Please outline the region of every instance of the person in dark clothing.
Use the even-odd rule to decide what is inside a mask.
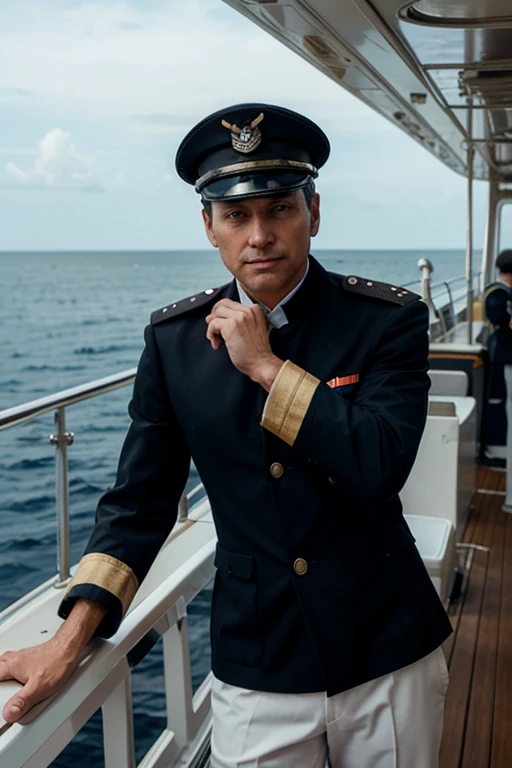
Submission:
[[[487,318],[495,328],[488,340],[488,347],[491,366],[503,366],[506,394],[507,434],[506,443],[507,449],[506,456],[507,474],[506,497],[502,510],[512,514],[512,248],[501,252],[496,260],[497,276],[497,281],[486,289],[485,310]]]

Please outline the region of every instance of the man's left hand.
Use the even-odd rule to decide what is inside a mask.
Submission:
[[[229,355],[232,362],[238,370],[260,384],[268,391],[284,361],[273,355],[268,336],[268,323],[260,306],[256,304],[249,307],[228,299],[223,299],[214,305],[211,313],[205,318],[208,326],[206,335],[214,349],[219,349],[224,341]]]

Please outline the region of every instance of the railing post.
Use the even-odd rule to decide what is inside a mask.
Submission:
[[[466,275],[467,297],[467,310],[466,314],[468,326],[468,335],[467,340],[469,345],[473,343],[473,281],[472,270],[473,248],[473,190],[474,158],[475,150],[473,142],[473,99],[471,95],[468,100],[469,101],[468,120],[468,132],[469,140],[467,148],[467,229],[466,256]]]
[[[499,200],[499,185],[497,180],[491,172],[491,177],[489,181],[488,200],[488,205],[485,235],[485,243],[482,258],[482,264],[481,271],[482,279],[479,285],[479,291],[481,292],[493,281],[494,267],[497,253],[499,234],[498,236],[499,220],[499,215],[501,210],[501,206]]]
[[[455,311],[452,292],[449,284],[448,281],[444,281],[444,284],[446,288],[448,294],[450,306],[450,309],[453,320],[454,325],[456,324],[455,317]]]
[[[434,270],[433,264],[427,258],[421,258],[418,262],[418,267],[421,272],[421,288],[422,296],[429,309],[432,317],[436,318],[435,306],[434,308],[431,293],[431,275]]]
[[[178,506],[178,522],[185,522],[188,518],[188,499],[187,494],[183,493],[180,499]]]
[[[131,674],[126,663],[126,672],[124,677],[102,706],[104,754],[105,768],[136,768],[133,723],[133,707],[131,681]]]
[[[56,498],[57,520],[57,556],[58,578],[55,587],[61,587],[66,585],[70,577],[69,548],[69,495],[68,472],[68,456],[67,449],[74,441],[74,434],[66,432],[65,417],[65,407],[59,407],[55,412],[56,434],[50,435],[50,442],[56,446]]]

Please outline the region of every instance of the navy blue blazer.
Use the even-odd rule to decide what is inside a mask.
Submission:
[[[215,352],[206,338],[205,316],[222,296],[238,300],[235,281],[212,293],[179,302],[155,313],[145,332],[146,345],[141,358],[129,410],[132,421],[120,458],[116,485],[99,501],[96,523],[84,556],[59,612],[65,618],[79,596],[95,600],[108,608],[98,634],[111,636],[174,523],[192,456],[208,494],[218,534],[211,626],[213,673],[224,682],[251,689],[296,693],[326,690],[330,696],[412,663],[439,647],[452,628],[405,523],[398,495],[413,465],[426,420],[427,402],[428,311],[425,304],[398,287],[328,273],[312,257],[308,277],[284,309],[290,323],[269,333],[273,353],[286,361],[269,394],[232,365],[225,347]]]
[[[488,343],[489,354],[491,362],[499,364],[512,365],[512,330],[509,325],[512,319],[509,309],[512,305],[512,291],[504,283],[494,283],[490,288],[485,300],[485,308],[486,316],[496,328],[494,332],[489,336]]]

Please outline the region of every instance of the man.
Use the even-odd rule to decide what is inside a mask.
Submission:
[[[133,420],[121,455],[116,486],[100,499],[95,529],[59,613],[68,620],[46,649],[28,650],[0,662],[0,671],[27,683],[5,708],[10,722],[69,677],[79,651],[92,635],[111,637],[174,522],[192,456],[209,495],[218,535],[211,627],[213,683],[212,766],[321,767],[328,757],[333,768],[389,768],[393,766],[436,767],[448,674],[440,646],[452,629],[405,524],[398,495],[412,467],[425,423],[427,404],[428,310],[417,296],[397,286],[327,273],[309,253],[310,238],[320,229],[319,199],[313,180],[329,155],[329,141],[316,124],[294,112],[263,104],[244,104],[210,115],[187,135],[177,153],[177,172],[201,194],[206,234],[235,278],[228,285],[165,307],[152,315],[129,409]]]
[[[486,292],[485,309],[487,317],[495,328],[488,341],[489,356],[492,367],[497,366],[503,369],[505,381],[507,424],[507,467],[506,498],[502,510],[508,513],[512,513],[512,316],[512,250],[504,250],[499,255],[496,261],[496,267],[498,271],[497,282],[488,287]]]

